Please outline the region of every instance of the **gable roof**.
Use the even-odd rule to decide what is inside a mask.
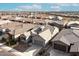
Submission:
[[[60,41],[68,45],[70,45],[72,43],[79,41],[79,38],[75,35],[71,29],[64,29],[51,41]]]
[[[43,30],[40,30],[42,31],[38,34],[37,34],[33,31],[38,28],[35,28],[32,30],[33,36],[38,35],[43,39],[45,40],[45,44],[46,43],[56,34],[54,33],[53,33],[55,29],[55,27],[49,25],[45,25],[47,26],[44,26]],[[54,34],[53,36],[51,35]]]
[[[70,44],[66,39],[64,36],[62,36],[59,41],[63,42],[65,44],[70,45]]]
[[[46,30],[39,34],[45,41],[46,44],[51,38],[51,33],[49,29]]]
[[[79,36],[79,30],[73,30],[73,33],[78,36]]]
[[[44,38],[41,37],[41,36],[34,34],[32,36],[32,40],[34,40],[45,41]]]
[[[69,21],[67,25],[70,26],[72,24],[79,24],[79,21],[70,21],[70,23]]]
[[[54,26],[47,25],[46,28],[50,30],[51,34],[53,34],[54,28],[55,30]]]
[[[32,32],[36,34],[36,32],[40,31],[38,32],[41,33],[46,30],[49,29],[52,35],[55,28],[54,27],[54,26],[47,25],[43,26],[39,25],[39,26],[34,27],[32,31]],[[40,30],[39,31],[39,29],[40,29]]]
[[[51,24],[62,25],[64,25],[64,21],[58,20],[53,20],[49,23]]]

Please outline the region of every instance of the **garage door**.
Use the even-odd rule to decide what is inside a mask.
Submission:
[[[62,51],[66,51],[66,47],[64,45],[56,44],[55,42],[54,47],[54,48]]]

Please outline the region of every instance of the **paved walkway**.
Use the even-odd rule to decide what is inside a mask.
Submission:
[[[0,55],[3,55],[4,57],[4,55],[9,56],[24,56],[24,54],[16,50],[4,45],[1,43],[0,44],[0,53],[1,51]],[[3,51],[4,51],[4,52],[3,53]],[[1,53],[2,53],[3,54],[1,54]]]

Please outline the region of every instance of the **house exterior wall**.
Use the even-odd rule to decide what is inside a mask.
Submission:
[[[44,39],[37,35],[33,37],[32,38],[32,43],[35,44],[42,46],[45,46],[45,43]]]

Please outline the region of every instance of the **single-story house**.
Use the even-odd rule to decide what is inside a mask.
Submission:
[[[51,39],[53,37],[59,32],[59,29],[56,27],[51,26],[47,25],[48,26],[42,26],[34,28],[31,32],[32,32],[32,43],[35,44],[43,46],[45,46]]]
[[[72,29],[79,29],[79,21],[71,21],[67,23],[67,27],[71,28]]]
[[[62,29],[65,25],[64,26],[64,21],[62,20],[53,20],[47,24],[49,24],[49,25],[58,27],[58,28]]]
[[[53,40],[52,38],[52,44],[53,48],[57,49],[62,51],[69,52],[70,48],[71,45],[75,43],[73,42],[75,42],[79,41],[79,37],[76,32],[77,31],[75,31],[71,29],[64,29],[61,31],[60,32]]]
[[[29,33],[31,32],[27,30],[29,30],[38,25],[32,24],[25,24],[16,22],[12,22],[7,24],[2,24],[1,27],[2,31],[6,31],[4,30],[8,29],[6,30],[10,32],[7,32],[13,36],[11,37],[16,39],[21,36],[22,39],[22,33],[25,37],[26,35],[26,41],[29,41],[27,39],[29,38],[31,33]]]

